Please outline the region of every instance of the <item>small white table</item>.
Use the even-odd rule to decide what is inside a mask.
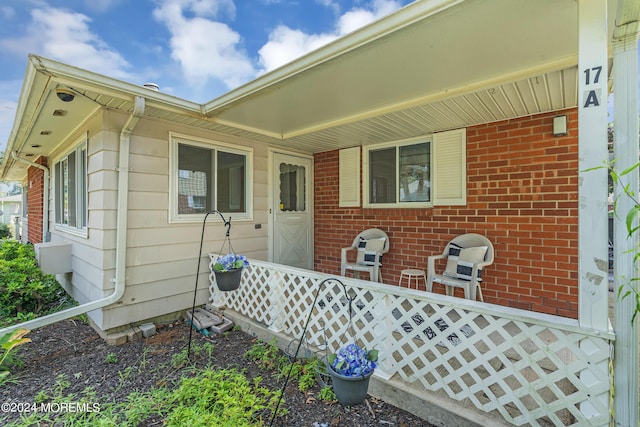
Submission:
[[[425,271],[417,269],[406,269],[401,271],[399,282],[399,286],[402,287],[403,282],[406,278],[407,288],[412,289],[412,281],[414,281],[415,285],[414,289],[426,290],[427,280]],[[420,289],[419,287],[421,279],[424,284],[424,288]]]

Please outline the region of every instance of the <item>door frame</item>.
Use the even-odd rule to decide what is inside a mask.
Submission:
[[[268,152],[268,204],[267,208],[268,224],[268,262],[274,262],[275,214],[273,210],[275,194],[274,193],[275,174],[274,165],[274,154],[280,154],[305,159],[311,161],[311,169],[309,172],[308,193],[308,207],[311,217],[311,223],[310,238],[311,238],[310,251],[312,269],[315,264],[315,225],[314,202],[314,195],[315,191],[314,182],[314,156],[286,150],[271,148]]]

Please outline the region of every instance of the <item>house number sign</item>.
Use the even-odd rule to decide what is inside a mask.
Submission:
[[[602,93],[602,88],[594,89],[589,89],[589,86],[597,85],[600,79],[603,66],[595,66],[597,67],[588,68],[583,71],[584,76],[585,80],[585,87],[588,89],[584,91],[583,96],[583,108],[596,107],[601,105]]]

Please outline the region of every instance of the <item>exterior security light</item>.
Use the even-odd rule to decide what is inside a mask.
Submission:
[[[56,94],[59,99],[64,102],[69,102],[73,101],[75,97],[74,93],[68,90],[64,89],[56,89]]]
[[[563,136],[567,135],[567,116],[565,115],[560,115],[562,116],[558,116],[554,117],[553,122],[553,136],[560,137],[558,136]]]

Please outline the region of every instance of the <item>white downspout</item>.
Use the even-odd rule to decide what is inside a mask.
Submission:
[[[116,242],[116,261],[114,282],[115,286],[113,293],[106,297],[29,321],[7,327],[0,330],[0,336],[20,328],[31,330],[92,311],[115,303],[124,295],[125,287],[126,251],[127,218],[128,214],[129,160],[129,149],[131,133],[144,113],[145,101],[143,97],[135,96],[134,110],[122,130],[120,136],[118,175],[118,196]]]
[[[50,172],[48,168],[40,164],[21,158],[13,151],[11,151],[11,155],[14,160],[18,161],[37,168],[43,171],[44,175],[43,178],[44,182],[43,183],[44,187],[43,194],[43,213],[42,236],[42,241],[47,243],[50,239],[48,230],[49,218],[49,192],[50,176]]]

